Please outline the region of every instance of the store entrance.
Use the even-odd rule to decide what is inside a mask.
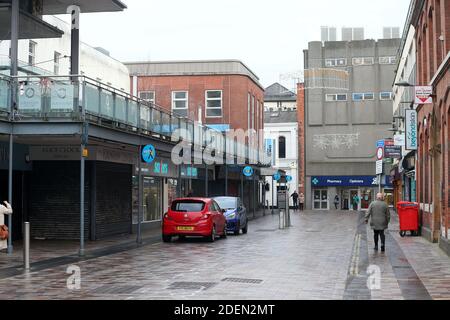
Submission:
[[[327,189],[315,189],[314,192],[313,206],[314,210],[329,210],[329,206],[328,191]]]
[[[146,222],[159,221],[162,217],[162,182],[160,178],[148,177],[144,177],[143,182],[143,197],[144,201],[143,206],[143,221]]]

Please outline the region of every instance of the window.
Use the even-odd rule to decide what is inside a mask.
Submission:
[[[279,139],[278,145],[279,155],[278,154],[279,159],[285,159],[286,157],[286,138],[284,136],[280,136]]]
[[[352,95],[353,101],[355,101],[374,100],[374,93],[353,93],[353,97]]]
[[[54,74],[57,75],[59,74],[60,66],[60,64],[61,54],[55,51],[54,54]]]
[[[383,56],[385,57],[380,57],[379,60],[379,64],[395,64],[397,60],[395,56]]]
[[[352,59],[352,63],[354,66],[363,65],[373,65],[374,63],[374,58],[372,57],[356,57]]]
[[[145,101],[149,102],[153,104],[155,103],[155,92],[153,91],[142,91],[140,92],[139,93],[139,98]]]
[[[206,109],[206,117],[222,117],[222,91],[218,90],[212,90],[210,91],[206,91],[206,103],[205,101]]]
[[[251,102],[251,95],[252,94],[248,93],[248,123],[247,130],[250,129],[251,113],[250,115],[251,110],[250,106]]]
[[[334,58],[332,59],[326,59],[325,62],[326,67],[344,66],[348,65],[347,64],[347,59],[343,58]]]
[[[186,91],[175,91],[173,92],[172,93],[172,111],[177,115],[183,117],[187,117],[188,115],[188,92]]]
[[[31,65],[35,65],[36,45],[37,45],[36,42],[34,42],[30,40],[29,43],[29,49],[28,64]]]
[[[172,202],[171,209],[172,211],[179,212],[202,212],[206,204],[202,201],[192,200],[179,200],[181,201],[176,201]]]
[[[254,129],[255,107],[255,98],[252,94],[251,101],[251,124],[250,122],[251,127],[249,128]]]
[[[380,100],[392,100],[392,92],[381,92],[380,95]]]
[[[347,94],[327,94],[326,96],[326,100],[327,102],[342,101],[347,101]]]

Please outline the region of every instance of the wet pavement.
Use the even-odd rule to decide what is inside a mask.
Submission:
[[[169,299],[206,300],[213,299],[228,300],[347,299],[450,299],[450,259],[436,246],[419,237],[409,238],[400,238],[395,220],[388,235],[386,253],[374,252],[372,231],[364,224],[360,212],[296,212],[292,217],[292,229],[278,230],[278,216],[267,216],[251,221],[248,235],[233,236],[210,243],[200,239],[176,240],[168,244],[161,242],[159,238],[149,237],[141,248],[125,243],[92,251],[89,256],[81,260],[74,255],[56,258],[50,263],[35,264],[31,272],[25,273],[18,269],[12,273],[4,272],[15,268],[0,268],[0,299]],[[76,287],[78,270],[80,274],[80,289]]]

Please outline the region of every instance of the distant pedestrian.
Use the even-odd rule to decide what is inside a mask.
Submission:
[[[189,198],[193,197],[193,192],[191,188],[188,192],[186,197]]]
[[[11,215],[13,212],[11,205],[6,201],[4,201],[5,206],[0,204],[0,250],[6,249],[7,247],[7,243],[8,235],[9,235],[7,226],[3,223],[5,223],[4,215]]]
[[[304,210],[305,197],[303,193],[300,193],[299,198],[299,210],[302,211]]]
[[[352,200],[353,206],[353,210],[357,211],[359,206],[360,198],[358,195],[354,195],[353,199]]]
[[[334,199],[335,208],[337,211],[338,207],[338,206],[340,202],[339,196],[337,194]]]
[[[378,193],[375,201],[370,204],[368,211],[365,216],[366,224],[367,224],[370,217],[370,225],[374,232],[374,241],[375,245],[374,250],[378,252],[378,242],[379,236],[381,239],[381,251],[385,253],[385,231],[388,227],[390,220],[390,211],[389,207],[385,201],[382,193]]]
[[[299,193],[298,195],[297,191],[293,191],[295,192],[290,196],[293,198],[294,210],[298,210],[299,206],[298,207]]]

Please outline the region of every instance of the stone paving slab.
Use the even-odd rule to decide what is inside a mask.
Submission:
[[[433,299],[450,299],[450,259],[436,246],[421,238],[399,238],[395,218],[389,234],[392,247],[398,245],[399,257],[409,267],[407,275],[393,268],[397,266],[396,257],[373,252],[372,231],[361,225],[360,213],[331,211],[327,212],[306,212],[292,214],[293,228],[278,231],[278,217],[270,215],[250,222],[249,234],[236,237],[229,235],[228,239],[211,243],[195,239],[189,239],[168,244],[159,241],[145,246],[77,262],[81,272],[81,290],[71,290],[67,288],[68,264],[62,264],[35,272],[0,279],[0,299],[103,299],[132,300],[150,299],[155,300],[168,299],[191,300],[283,300],[287,299],[318,300],[343,299],[349,289],[348,282],[352,275],[354,282],[353,293],[369,292],[369,295],[346,295],[349,299],[401,300],[415,295],[415,288],[423,286]],[[368,291],[366,267],[370,265],[379,266],[381,274],[381,289]],[[253,283],[222,281],[226,278],[237,278],[243,280],[262,280]],[[415,284],[410,278],[412,270],[416,276]]]

